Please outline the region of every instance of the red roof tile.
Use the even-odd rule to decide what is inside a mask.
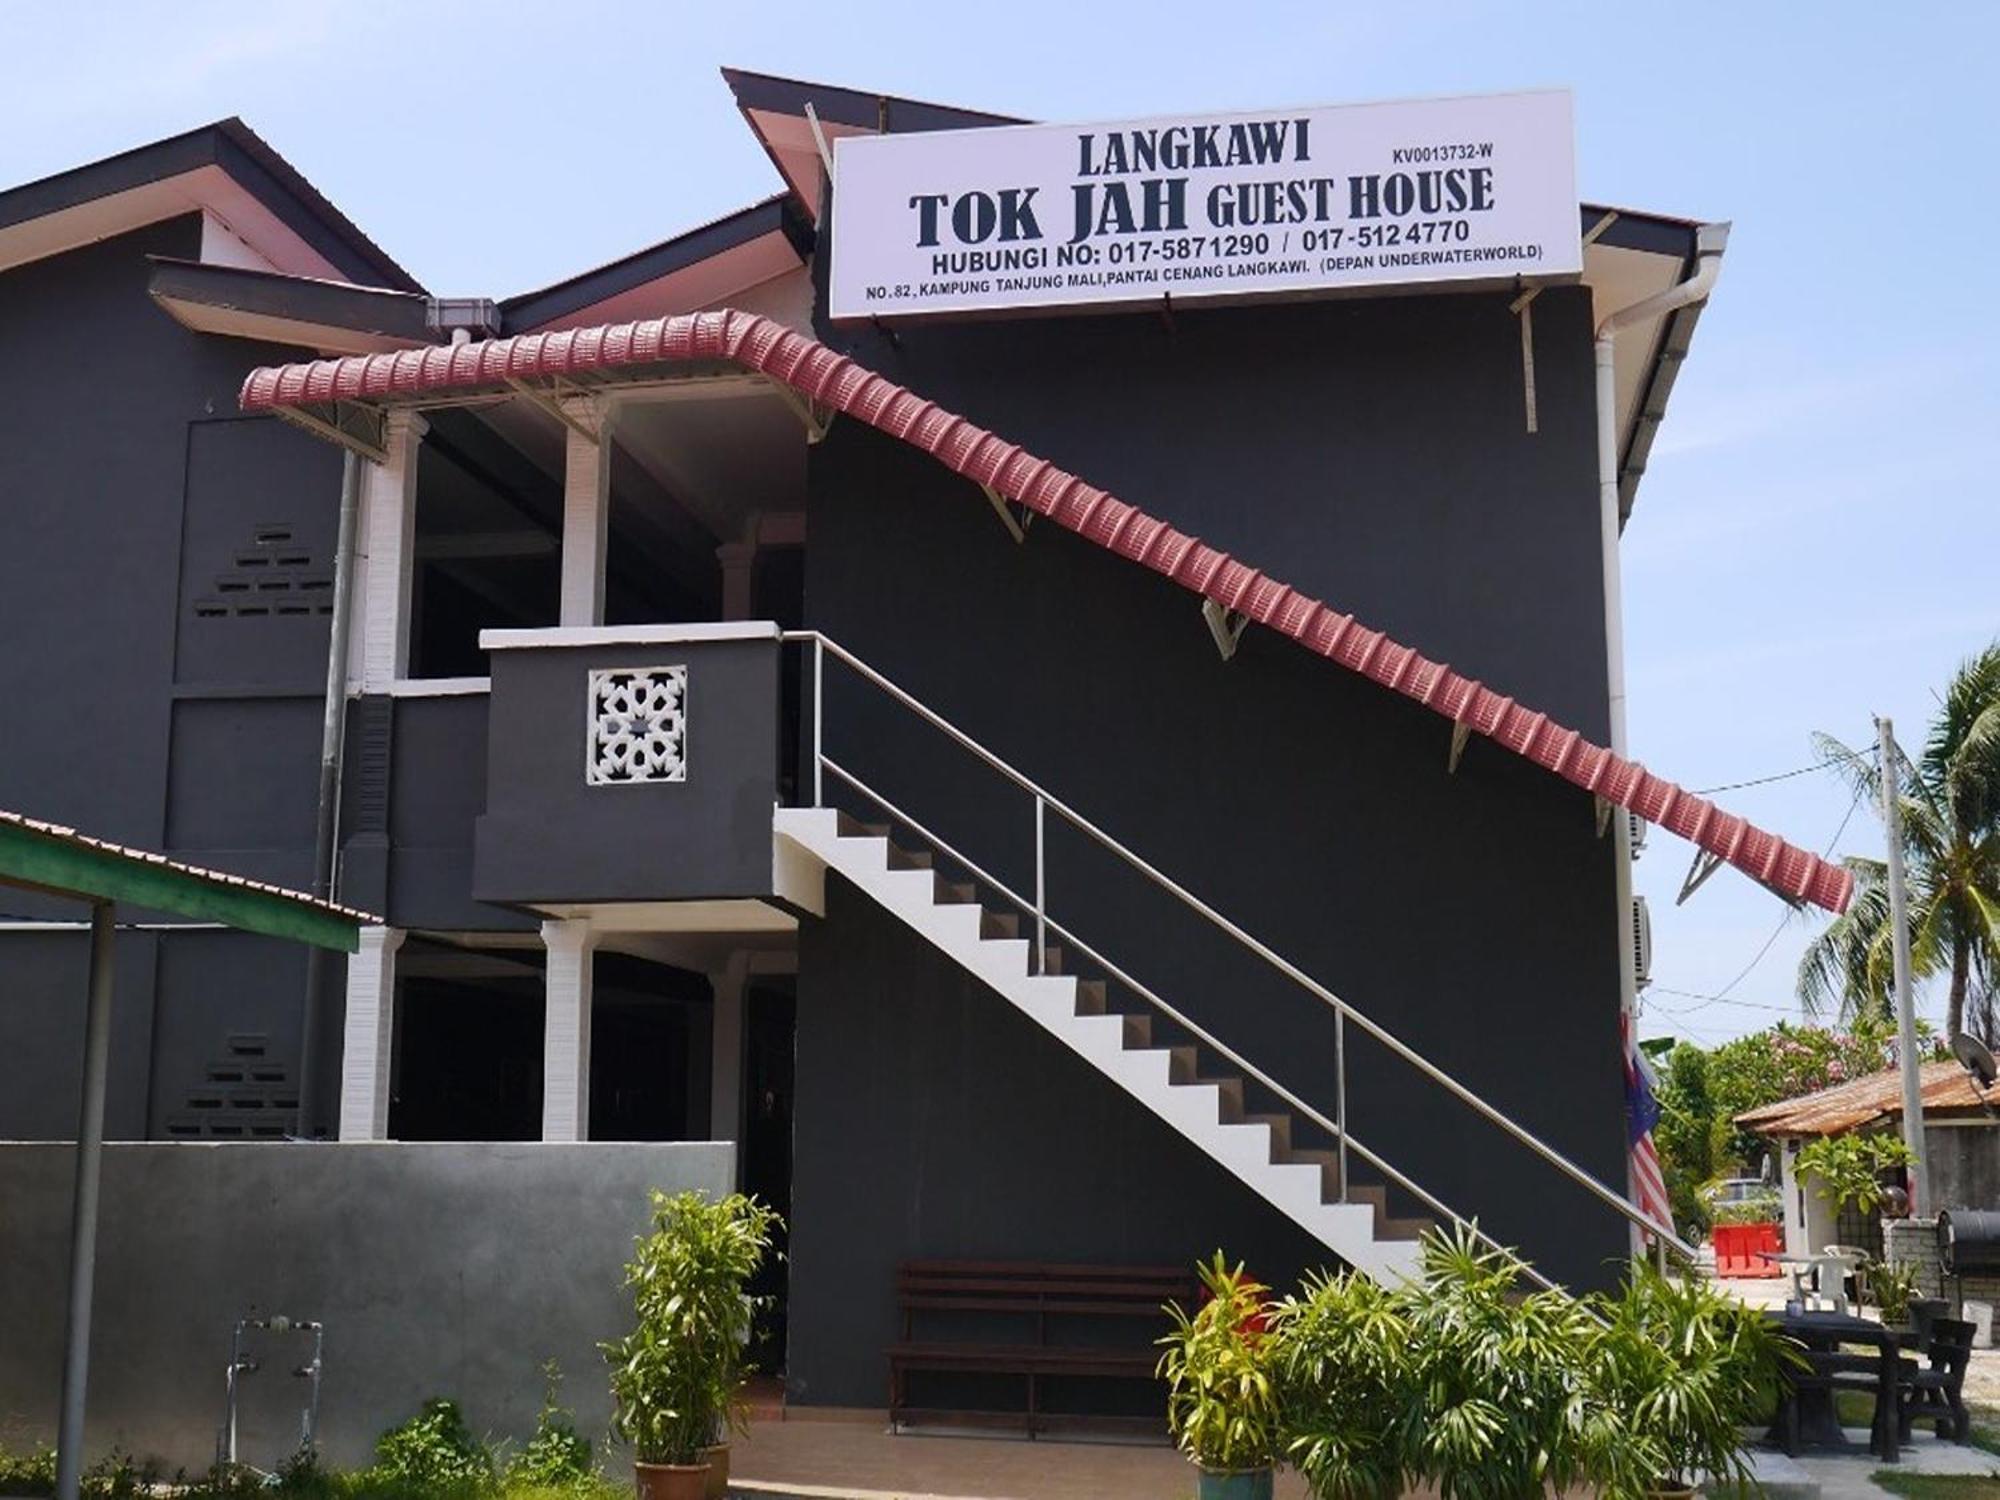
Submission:
[[[785,326],[763,316],[725,309],[663,319],[258,369],[244,383],[240,403],[247,412],[348,402],[390,402],[505,387],[513,382],[593,375],[652,365],[707,361],[728,362],[763,374],[820,404],[930,452],[948,467],[1077,533],[1424,705],[1721,858],[1785,897],[1844,911],[1853,890],[1849,872],[1758,828],[1486,687],[1295,590]]]

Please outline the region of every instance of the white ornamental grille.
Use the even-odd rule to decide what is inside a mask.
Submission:
[[[674,665],[640,668],[594,670],[589,673],[589,750],[586,767],[587,785],[617,785],[685,781],[687,666]]]

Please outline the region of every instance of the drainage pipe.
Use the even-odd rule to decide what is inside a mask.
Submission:
[[[344,449],[339,516],[336,540],[311,892],[320,901],[333,898],[337,817],[343,749],[355,544],[362,459],[350,449]],[[319,1036],[328,957],[325,949],[309,946],[301,1020],[297,1134],[308,1138],[317,1134],[318,1095],[317,1078]]]
[[[70,1242],[70,1269],[57,1440],[57,1500],[79,1500],[89,1359],[113,983],[115,917],[112,903],[98,900],[92,908],[81,1096],[75,1157]]]
[[[1608,314],[1597,326],[1595,342],[1595,378],[1601,554],[1606,649],[1610,748],[1620,756],[1628,756],[1620,549],[1621,505],[1619,490],[1615,334],[1621,329],[1662,317],[1707,298],[1717,280],[1730,226],[1727,222],[1701,226],[1697,233],[1697,264],[1692,274],[1673,287]],[[1620,1012],[1628,1028],[1632,1046],[1637,1047],[1637,962],[1632,870],[1632,815],[1614,806],[1614,890],[1619,952]],[[1632,1230],[1634,1256],[1643,1254],[1645,1234],[1635,1225]],[[1638,1186],[1631,1174],[1628,1155],[1628,1197],[1638,1202]]]

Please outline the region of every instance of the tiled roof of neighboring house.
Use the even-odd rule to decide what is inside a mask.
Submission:
[[[454,392],[508,389],[515,382],[560,378],[572,385],[645,367],[708,361],[733,364],[765,375],[825,408],[854,418],[932,454],[949,468],[1102,546],[1405,696],[1718,856],[1785,897],[1842,911],[1852,895],[1849,872],[1754,826],[1475,681],[1245,564],[808,338],[762,316],[725,309],[666,319],[258,369],[244,383],[240,402],[246,411],[408,400]]]
[[[1770,1136],[1819,1136],[1840,1134],[1866,1125],[1899,1121],[1902,1115],[1901,1073],[1892,1068],[1822,1090],[1736,1115],[1735,1122],[1759,1134]],[[1981,1117],[1990,1114],[1970,1075],[1958,1062],[1949,1060],[1926,1063],[1919,1070],[1924,1115],[1928,1118]],[[1994,1109],[2000,1109],[2000,1086],[1992,1091]]]
[[[17,829],[66,846],[157,869],[190,880],[222,888],[248,892],[289,902],[304,910],[362,925],[380,924],[380,917],[283,887],[178,861],[162,854],[102,840],[64,826],[0,808],[0,828]]]

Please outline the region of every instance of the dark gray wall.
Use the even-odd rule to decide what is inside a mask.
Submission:
[[[1013,544],[973,487],[904,445],[851,422],[813,450],[807,617],[1614,1186],[1623,1182],[1612,846],[1597,836],[1590,797],[1481,740],[1448,775],[1449,726],[1429,712],[1255,627],[1232,662],[1220,661],[1190,594],[1045,522]],[[1605,692],[1591,448],[1587,301],[1560,290],[1536,306],[1541,433],[1522,431],[1518,327],[1495,297],[1434,297],[1221,312],[904,329],[899,350],[858,338],[868,361],[1039,452],[1593,734],[1603,732]],[[1331,1014],[1074,836],[1050,834],[1052,910],[1298,1093],[1333,1112]],[[1355,1135],[1566,1280],[1594,1282],[1625,1243],[1615,1219],[1406,1067],[1351,1036],[1348,1105]],[[1030,803],[835,671],[828,692],[828,747],[940,833],[1025,891],[1032,876]],[[800,1111],[800,1180],[841,1169],[823,1143],[849,1140],[850,1115],[822,1090],[826,1118]],[[824,1066],[801,1022],[800,1087]],[[982,1147],[933,1136],[934,1151]]]
[[[189,333],[147,297],[148,256],[197,256],[200,220],[190,215],[0,274],[0,491],[10,507],[6,547],[0,547],[0,629],[14,646],[0,658],[0,702],[7,706],[0,804],[265,880],[308,881],[327,618],[322,612],[338,498],[339,459],[332,449],[272,420],[238,418],[235,394],[250,367],[291,357],[291,349]],[[298,953],[258,939],[208,938],[201,958],[155,994],[153,936],[121,937],[110,1123],[114,1136],[144,1133],[151,1094],[177,1098],[199,1079],[200,1047],[186,1052],[154,1023],[184,994],[236,986],[255,1001],[245,1026],[281,1033],[298,1002]],[[0,1135],[69,1135],[80,1050],[83,941],[77,934],[0,934],[0,970],[7,992],[7,1045],[0,1049]],[[25,892],[4,891],[0,910],[13,917],[76,919],[79,909]]]
[[[486,811],[479,820],[473,886],[479,900],[493,902],[652,900],[761,896],[771,892],[771,816],[777,793],[779,647],[776,639],[494,651]],[[687,665],[685,781],[610,786],[585,784],[589,671],[675,664]]]
[[[897,1262],[915,1256],[1189,1266],[1221,1245],[1265,1280],[1285,1285],[1323,1258],[1315,1241],[1035,1024],[837,875],[828,875],[826,919],[805,921],[801,934],[787,1379],[791,1398],[808,1405],[886,1406],[885,1346],[898,1338],[893,1279]]]
[[[630,1315],[620,1272],[647,1214],[647,1189],[727,1191],[735,1173],[729,1143],[187,1145],[165,1143],[112,1147],[105,1155],[86,1446],[92,1459],[113,1449],[199,1471],[210,1461],[223,1411],[222,1373],[237,1318],[278,1313],[326,1324],[321,1438],[329,1462],[365,1464],[377,1434],[434,1395],[460,1399],[475,1430],[519,1442],[531,1433],[543,1391],[540,1365],[553,1356],[567,1375],[561,1394],[602,1451],[609,1404],[596,1342],[620,1334]],[[58,1146],[0,1146],[0,1330],[0,1444],[53,1441],[59,1377],[73,1152]],[[239,1456],[269,1468],[293,1450],[302,1384],[283,1375],[307,1350],[303,1339],[263,1339],[264,1369],[245,1379]]]

